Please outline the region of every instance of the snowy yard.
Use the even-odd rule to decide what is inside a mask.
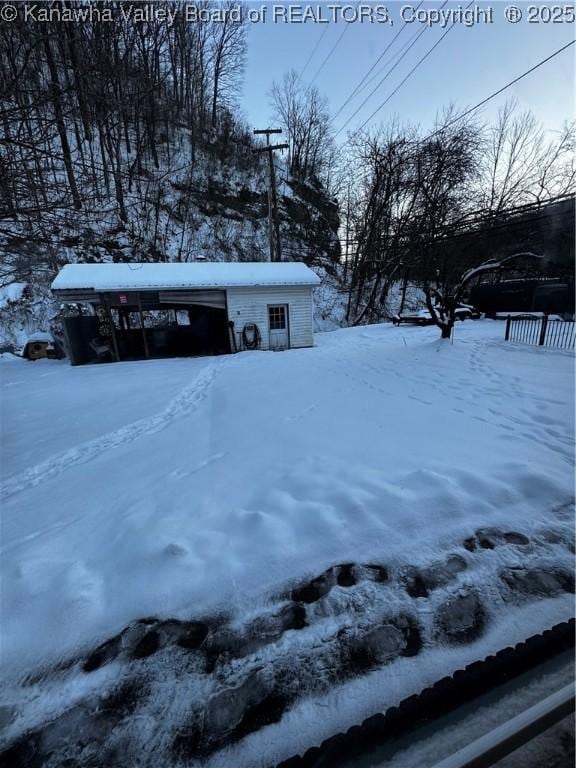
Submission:
[[[263,766],[288,757],[418,691],[441,676],[572,616],[574,357],[568,352],[503,343],[503,324],[490,320],[457,324],[454,343],[438,341],[438,329],[373,326],[317,334],[315,349],[77,367],[58,361],[25,362],[6,356],[0,361],[2,392],[2,648],[4,681],[0,712],[0,744],[9,744],[28,731],[37,755],[72,756],[94,748],[113,765],[135,764],[134,755],[160,766],[201,753],[210,765]],[[83,722],[92,728],[89,747],[65,743]],[[102,696],[115,700],[105,720],[94,703]],[[258,722],[257,707],[277,711],[276,723]]]

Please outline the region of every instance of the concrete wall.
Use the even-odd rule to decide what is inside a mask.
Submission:
[[[255,287],[227,288],[227,304],[229,320],[234,322],[234,330],[237,342],[245,324],[254,323],[258,325],[262,338],[261,349],[269,349],[268,305],[283,304],[288,304],[289,332],[290,348],[313,346],[313,323],[312,286],[278,286],[276,287]]]

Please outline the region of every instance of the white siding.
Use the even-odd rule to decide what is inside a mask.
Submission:
[[[238,333],[242,332],[245,324],[254,323],[258,325],[262,338],[261,349],[269,349],[268,305],[281,304],[288,304],[290,348],[313,346],[313,323],[312,286],[279,286],[277,287],[259,287],[227,288],[228,319],[234,322],[234,331],[238,342]]]

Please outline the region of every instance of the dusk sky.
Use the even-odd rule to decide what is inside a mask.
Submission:
[[[457,22],[446,37],[370,123],[377,124],[396,114],[404,121],[420,123],[425,131],[432,126],[436,112],[451,103],[459,107],[472,106],[575,38],[574,24],[567,21],[528,23],[529,2],[514,3],[522,12],[522,19],[514,24],[505,18],[505,9],[513,3],[496,1],[491,3],[478,1],[475,6],[482,9],[493,8],[493,23],[477,23],[471,27]],[[389,2],[361,4],[388,8],[393,24],[343,21],[324,23],[271,22],[274,3],[268,3],[267,22],[250,24],[246,80],[241,105],[249,125],[260,126],[271,122],[269,93],[273,80],[280,80],[291,67],[301,72],[318,42],[318,47],[303,76],[306,82],[312,81],[328,99],[332,115],[336,112],[389,43],[404,25],[399,13],[403,7],[415,8],[419,3]],[[561,54],[487,105],[482,112],[484,119],[493,120],[497,110],[507,99],[515,98],[521,108],[530,108],[547,129],[557,129],[574,115],[574,46]],[[358,128],[401,82],[417,62],[447,30],[436,24],[425,31],[408,53],[338,137],[338,141],[344,139],[348,130]],[[370,76],[382,73],[339,114],[335,121],[336,130],[343,125],[422,27],[415,22],[407,24],[398,38]],[[317,76],[317,72],[346,26],[347,28],[333,53]],[[442,6],[440,0],[422,3],[421,9],[436,9]],[[292,3],[302,9],[317,9],[322,3]],[[468,3],[449,2],[445,9],[467,8]],[[248,7],[258,9],[264,4],[251,2]],[[359,3],[345,3],[348,8]]]

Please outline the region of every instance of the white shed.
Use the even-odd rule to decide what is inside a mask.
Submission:
[[[161,263],[71,264],[64,266],[52,284],[53,295],[75,310],[64,322],[68,352],[73,363],[92,362],[99,358],[117,360],[180,355],[212,354],[249,349],[286,349],[313,346],[313,315],[312,290],[320,281],[316,274],[302,263],[296,262],[205,262],[201,263]],[[92,306],[92,311],[81,313],[82,304]]]

